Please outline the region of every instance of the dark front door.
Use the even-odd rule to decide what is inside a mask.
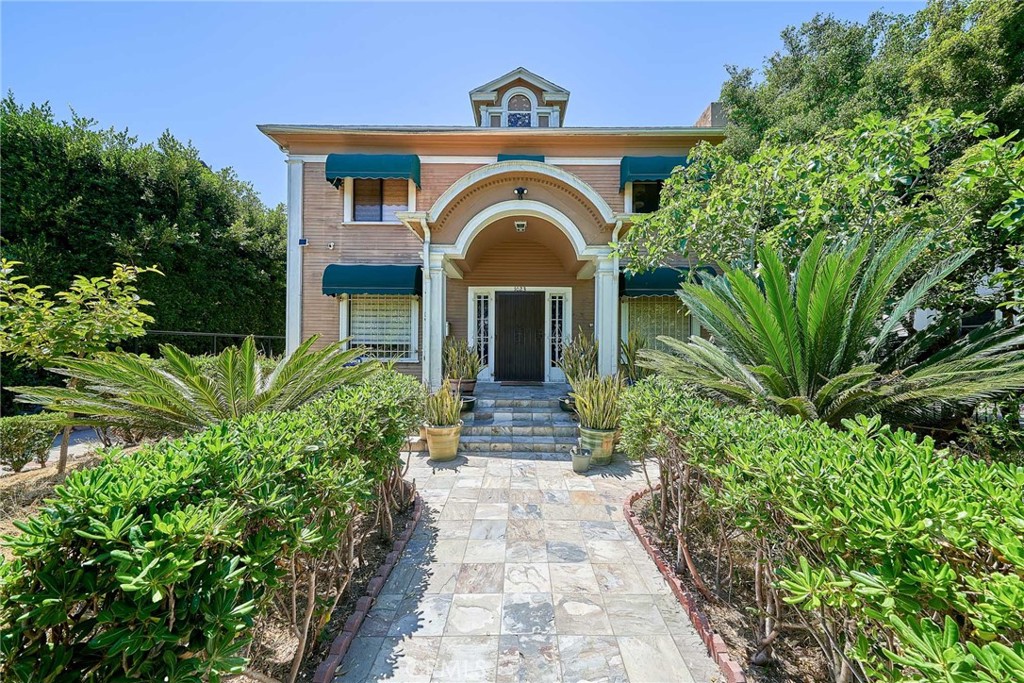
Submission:
[[[544,381],[544,308],[545,296],[543,292],[496,292],[495,297],[495,379],[501,381]]]

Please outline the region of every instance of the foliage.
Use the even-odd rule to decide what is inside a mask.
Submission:
[[[34,460],[43,466],[48,459],[49,450],[60,427],[53,414],[38,414],[0,417],[0,465],[9,468],[15,472],[20,472],[24,465]]]
[[[75,472],[56,491],[56,500],[40,516],[18,524],[21,535],[6,540],[16,559],[0,566],[0,678],[11,681],[137,680],[187,682],[218,681],[247,667],[247,647],[255,621],[278,619],[294,630],[297,653],[288,680],[294,680],[304,652],[346,590],[361,538],[355,516],[373,511],[375,489],[391,475],[400,439],[415,418],[406,380],[391,372],[377,374],[364,384],[346,387],[292,412],[251,414],[172,441],[163,441],[132,453],[110,449],[99,467]],[[384,396],[405,396],[386,410],[367,415],[366,405],[380,406]]]
[[[581,427],[598,430],[613,430],[619,428],[620,413],[619,398],[624,389],[624,384],[618,375],[610,376],[594,376],[576,380],[573,385],[573,390],[570,395],[574,400]]]
[[[116,263],[157,264],[164,277],[143,276],[138,283],[140,297],[153,302],[154,329],[273,335],[283,335],[285,290],[285,212],[283,206],[267,209],[250,185],[238,179],[231,169],[212,171],[192,145],[182,143],[166,131],[155,144],[142,144],[126,132],[98,129],[96,122],[73,114],[70,121],[58,121],[48,105],[20,106],[10,94],[0,102],[0,146],[4,178],[0,194],[0,212],[3,216],[3,257],[24,262],[23,271],[31,282],[56,288],[65,286],[75,274],[89,278],[108,275]],[[154,353],[157,343],[142,339],[134,349]],[[190,347],[186,339],[184,349],[196,353],[209,349],[204,339]],[[15,384],[7,374],[14,364],[3,364],[3,385]]]
[[[716,601],[742,595],[755,603],[742,605],[759,640],[752,662],[766,664],[780,639],[811,637],[825,653],[833,680],[974,683],[1024,681],[1024,469],[954,457],[907,432],[882,426],[878,418],[849,420],[841,433],[820,423],[721,406],[693,397],[663,378],[648,378],[626,392],[622,444],[631,457],[656,458],[663,486],[651,511],[659,530],[676,540],[679,568]],[[716,576],[702,576],[691,560],[697,542],[718,552]]]
[[[722,88],[721,99],[729,118],[725,146],[733,156],[744,159],[772,135],[788,142],[804,142],[822,131],[850,127],[856,119],[873,111],[892,118],[906,115],[915,104],[985,114],[1005,132],[1016,129],[1024,118],[1024,8],[1014,0],[932,0],[925,9],[913,15],[874,13],[864,23],[848,22],[820,14],[798,27],[787,27],[782,33],[783,49],[766,58],[759,81],[753,69],[728,66],[729,78]]]
[[[446,337],[444,341],[442,351],[443,373],[446,378],[454,379],[475,380],[481,371],[481,362],[476,350],[467,343],[454,337]]]
[[[563,371],[567,381],[572,388],[576,382],[598,376],[598,348],[597,343],[592,336],[580,329],[570,342],[563,346],[562,356],[559,366]]]
[[[87,357],[108,349],[112,344],[145,334],[144,325],[153,322],[153,318],[139,308],[153,304],[139,297],[136,282],[139,275],[156,270],[116,264],[110,277],[90,277],[76,276],[68,289],[47,297],[45,285],[30,286],[24,282],[27,276],[15,275],[19,262],[2,259],[0,263],[0,352],[24,364],[43,366],[61,357]]]
[[[876,114],[861,118],[853,128],[823,134],[806,143],[790,144],[767,141],[746,161],[740,163],[719,147],[700,145],[691,152],[689,166],[679,168],[664,186],[661,210],[636,218],[620,249],[637,271],[655,267],[683,248],[703,263],[755,264],[757,247],[768,246],[779,251],[790,266],[816,235],[826,233],[830,242],[847,243],[863,235],[882,241],[905,229],[934,240],[919,264],[918,276],[935,263],[964,248],[977,249],[970,263],[927,302],[945,310],[974,308],[975,289],[992,273],[1020,263],[1008,247],[1024,241],[1024,142],[1009,135],[996,138],[980,117],[917,109],[904,120],[884,119]]]
[[[363,353],[362,349],[345,350],[343,342],[336,342],[320,350],[312,350],[318,338],[314,335],[268,372],[251,336],[239,347],[230,347],[221,352],[213,364],[203,367],[193,357],[170,345],[162,345],[160,349],[167,364],[166,370],[155,366],[151,360],[123,352],[102,353],[91,359],[67,359],[55,361],[54,371],[77,382],[77,388],[17,387],[19,401],[40,404],[50,409],[72,411],[81,417],[81,423],[116,427],[136,433],[155,435],[200,431],[212,423],[256,412],[290,410],[344,385],[357,383],[382,368],[376,361],[355,362]]]
[[[962,432],[956,435],[956,444],[970,452],[985,459],[1024,465],[1024,396],[1009,396],[996,404],[981,406],[974,417],[967,421]]]
[[[6,356],[25,366],[43,367],[67,357],[88,358],[125,339],[143,336],[145,324],[152,322],[153,318],[139,309],[152,303],[139,297],[136,284],[139,275],[157,270],[116,264],[110,276],[88,278],[77,275],[69,288],[48,298],[45,285],[30,286],[24,282],[27,277],[14,274],[19,262],[0,258],[0,357]],[[65,471],[68,455],[68,445],[72,423],[68,419],[64,427],[57,472]],[[74,390],[76,381],[73,377],[68,382],[68,390]]]
[[[629,330],[626,340],[620,344],[620,365],[621,371],[629,382],[636,382],[647,374],[646,370],[638,365],[640,351],[648,346],[648,342],[637,330]]]
[[[971,256],[965,251],[937,264],[901,294],[896,285],[929,246],[929,240],[900,233],[874,249],[870,238],[825,248],[825,233],[818,234],[791,274],[778,254],[764,247],[757,252],[761,267],[758,277],[737,268],[719,277],[703,277],[701,285],[683,282],[679,297],[714,338],[714,343],[697,337],[686,342],[660,337],[673,353],[651,349],[641,352],[642,364],[698,386],[707,394],[729,401],[760,406],[838,426],[843,419],[859,414],[883,414],[911,425],[933,424],[967,415],[981,401],[1024,390],[1024,329],[990,324],[950,344],[951,323],[936,324],[910,335],[903,324],[929,290]]]
[[[462,403],[461,394],[453,389],[448,379],[445,379],[439,389],[426,397],[425,404],[425,423],[431,427],[445,427],[457,425],[460,421]]]

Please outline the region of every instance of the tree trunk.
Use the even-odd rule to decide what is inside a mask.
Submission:
[[[58,474],[63,474],[66,469],[68,458],[69,441],[72,430],[72,426],[69,424],[64,427],[62,434],[62,438],[58,463],[57,468]],[[69,412],[68,416],[69,420],[72,416]]]

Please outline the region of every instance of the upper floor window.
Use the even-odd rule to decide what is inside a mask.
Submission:
[[[632,182],[632,211],[635,213],[648,213],[656,211],[660,208],[660,197],[664,182],[659,180],[657,181],[636,181]]]
[[[526,95],[520,94],[515,94],[510,97],[507,104],[507,127],[531,127],[533,114],[531,101]]]
[[[381,222],[390,223],[399,222],[395,212],[408,211],[409,191],[409,181],[405,179],[365,179],[355,178],[353,182],[353,212],[352,219],[356,222]]]

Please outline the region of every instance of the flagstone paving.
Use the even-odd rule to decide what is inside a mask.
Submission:
[[[598,681],[629,683],[683,683],[721,680],[720,674],[667,585],[623,518],[622,505],[628,494],[646,485],[637,466],[622,462],[574,475],[569,461],[512,459],[470,452],[440,467],[429,463],[425,454],[412,453],[408,477],[414,480],[425,504],[423,518],[338,671],[336,683],[372,681],[528,683]]]

